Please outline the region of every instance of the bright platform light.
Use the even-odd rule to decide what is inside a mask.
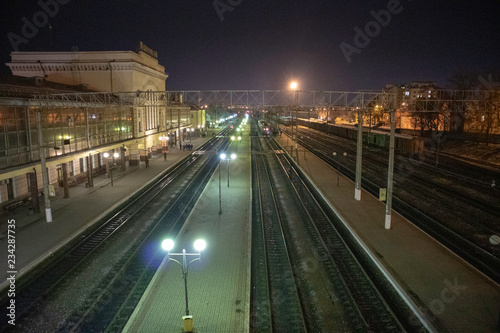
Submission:
[[[165,251],[169,251],[173,249],[174,245],[174,241],[171,239],[167,239],[163,241],[161,245],[162,247]]]
[[[194,248],[199,252],[203,251],[206,247],[206,243],[203,239],[199,239],[194,242]]]

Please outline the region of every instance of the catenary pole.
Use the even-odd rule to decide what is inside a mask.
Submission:
[[[363,119],[362,112],[360,109],[358,112],[358,120],[357,127],[358,125],[357,141],[357,145],[356,166],[355,189],[355,199],[359,201],[361,198],[361,191],[362,187],[361,183],[362,179],[362,139],[363,123]]]
[[[391,109],[390,114],[390,132],[389,155],[388,175],[387,186],[386,206],[385,223],[385,229],[390,229],[391,227],[392,198],[393,186],[394,161],[395,153],[395,111]]]

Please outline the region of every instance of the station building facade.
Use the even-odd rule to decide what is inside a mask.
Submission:
[[[56,191],[63,186],[63,178],[72,183],[87,181],[92,187],[91,176],[104,171],[104,153],[120,155],[114,162],[122,168],[137,164],[148,155],[179,147],[188,136],[187,129],[203,125],[191,122],[201,117],[193,118],[192,110],[182,103],[182,96],[168,94],[165,90],[165,81],[168,77],[156,58],[148,52],[113,51],[109,52],[12,52],[10,66],[13,76],[0,80],[0,206],[27,198],[33,193],[32,188],[42,190],[42,182],[39,150],[45,149],[50,184]],[[44,143],[40,146],[38,131],[40,126]]]

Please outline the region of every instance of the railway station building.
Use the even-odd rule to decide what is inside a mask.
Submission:
[[[92,175],[104,173],[106,161],[103,153],[113,156],[118,152],[118,157],[108,161],[123,169],[138,164],[145,156],[180,147],[190,134],[189,129],[201,129],[204,124],[204,115],[185,106],[180,95],[173,95],[165,93],[165,82],[168,76],[156,58],[157,54],[141,43],[138,51],[66,52],[11,52],[11,62],[6,64],[11,70],[13,75],[0,80],[0,207],[24,200],[43,188],[42,182],[39,149],[45,149],[51,194],[74,183],[86,181],[92,187]],[[41,125],[43,143],[39,142],[38,129]]]

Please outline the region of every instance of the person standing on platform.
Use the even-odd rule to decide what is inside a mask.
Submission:
[[[164,161],[167,161],[167,153],[165,150],[163,153]]]
[[[149,159],[147,155],[145,157],[145,163],[147,169],[149,166]]]

